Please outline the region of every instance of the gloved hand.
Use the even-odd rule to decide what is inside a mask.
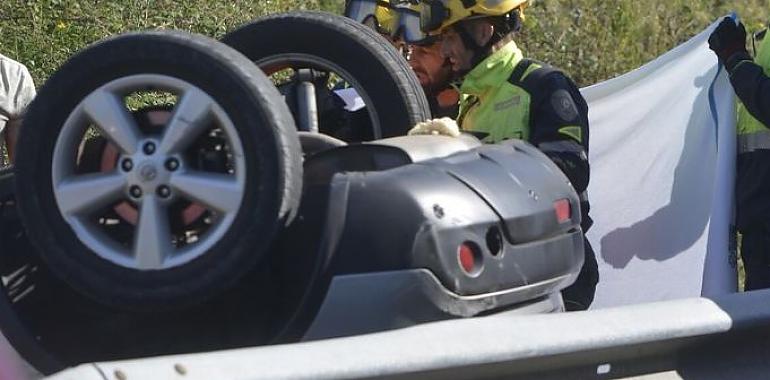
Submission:
[[[419,123],[407,133],[410,135],[440,135],[452,137],[457,137],[461,135],[459,127],[454,119],[446,117],[438,119],[434,119]]]
[[[743,53],[743,55],[748,56],[748,52],[746,48],[746,41],[747,35],[745,26],[741,23],[736,24],[732,18],[725,17],[709,38],[709,48],[714,51],[722,64],[734,63],[729,60],[737,53]],[[731,70],[730,66],[727,70]]]

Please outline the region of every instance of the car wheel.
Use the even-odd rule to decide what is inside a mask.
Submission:
[[[323,113],[324,105],[318,105],[319,121],[321,132],[347,141],[368,140],[404,135],[414,125],[430,118],[430,107],[419,82],[406,61],[389,42],[370,28],[344,17],[326,13],[301,11],[269,16],[246,24],[224,36],[221,41],[241,52],[260,67],[280,85],[281,80],[294,76],[302,70],[320,72],[321,83],[316,79],[308,80],[315,83],[317,93],[321,87],[353,87],[366,105],[363,118],[360,111],[350,115],[347,122],[357,128],[364,124],[366,130],[345,131],[329,125],[335,122],[325,122]],[[305,110],[295,110],[295,116],[299,124]]]
[[[132,310],[167,310],[200,303],[234,284],[264,257],[277,231],[289,222],[298,206],[301,190],[301,151],[292,116],[272,82],[241,54],[211,39],[180,32],[147,32],[127,34],[104,40],[77,54],[49,79],[30,108],[19,142],[16,186],[20,213],[29,235],[52,272],[81,293],[105,305]],[[111,171],[98,170],[82,173],[77,163],[84,142],[96,134],[118,148],[117,164]],[[171,105],[172,117],[158,130],[141,129],[131,114],[153,101]],[[184,203],[204,205],[207,222],[191,230],[172,222],[170,212]],[[123,203],[138,210],[137,218],[128,234],[107,234],[108,215]],[[220,136],[222,143],[212,148],[224,156],[224,164],[212,169],[194,159],[200,141],[211,136]]]

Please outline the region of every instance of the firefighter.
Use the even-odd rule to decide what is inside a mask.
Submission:
[[[562,72],[548,65],[525,58],[512,38],[521,27],[528,0],[423,0],[421,12],[421,29],[427,34],[439,36],[442,46],[442,54],[449,62],[455,75],[462,80],[460,108],[457,123],[460,129],[482,137],[484,142],[495,143],[508,139],[526,140],[543,152],[564,172],[581,198],[582,227],[586,233],[592,223],[588,214],[590,206],[586,192],[589,181],[588,147],[589,135],[588,106],[574,82]],[[562,292],[567,310],[585,310],[592,303],[599,277],[595,255],[589,243],[585,239],[585,262],[575,283]]]
[[[756,59],[752,59],[746,48],[747,33],[743,24],[727,16],[718,26],[709,39],[709,45],[728,72],[733,87],[741,103],[739,107],[737,132],[738,146],[736,196],[737,210],[737,227],[742,236],[742,255],[746,274],[745,290],[752,290],[770,288],[770,128],[770,53],[770,38],[764,38],[757,49]]]
[[[345,16],[369,26],[377,31],[401,50],[417,77],[428,99],[432,116],[436,118],[456,116],[458,111],[459,95],[452,82],[452,71],[447,59],[443,57],[440,50],[441,46],[435,36],[428,36],[422,32],[419,21],[421,4],[415,1],[381,0],[348,0],[346,4]]]

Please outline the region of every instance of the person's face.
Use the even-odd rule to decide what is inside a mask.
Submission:
[[[493,36],[494,26],[484,19],[458,23],[442,31],[440,39],[442,46],[441,51],[443,56],[449,60],[453,71],[456,75],[462,75],[473,69],[475,51],[466,46],[457,28],[462,28],[468,33],[469,37],[475,41],[477,46],[483,46],[487,44]]]
[[[446,87],[451,79],[451,73],[450,66],[446,64],[446,60],[441,53],[441,43],[437,42],[430,45],[423,46],[421,45],[415,45],[411,46],[411,53],[409,59],[409,63],[426,92],[431,92]]]
[[[441,53],[442,57],[449,60],[453,72],[459,73],[466,72],[472,69],[473,52],[465,46],[460,35],[455,29],[450,27],[443,31],[440,37]]]

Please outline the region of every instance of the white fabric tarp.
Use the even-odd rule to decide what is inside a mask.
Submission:
[[[730,242],[735,162],[735,114],[734,93],[714,54],[709,50],[707,40],[716,23],[701,34],[650,63],[625,75],[581,90],[590,105],[591,138],[590,142],[591,180],[589,192],[595,226],[587,233],[598,258],[601,278],[593,307],[598,308],[679,298],[717,295],[736,291],[735,257]]]

